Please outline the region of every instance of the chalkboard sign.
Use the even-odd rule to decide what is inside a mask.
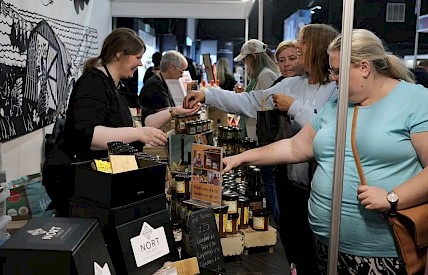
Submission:
[[[198,260],[199,267],[202,269],[207,269],[220,272],[225,270],[224,260],[219,236],[216,224],[213,210],[210,208],[205,208],[194,212],[187,216],[186,224],[190,234],[191,243],[195,254]]]

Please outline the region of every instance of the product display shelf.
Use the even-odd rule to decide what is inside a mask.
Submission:
[[[249,255],[249,248],[260,247],[268,247],[270,253],[274,253],[274,248],[277,242],[277,236],[278,234],[276,229],[269,225],[267,231],[256,231],[250,227],[246,229],[239,229],[240,233],[244,236],[244,255]]]

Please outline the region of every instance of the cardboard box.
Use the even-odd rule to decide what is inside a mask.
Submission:
[[[104,240],[96,219],[55,218],[51,217],[32,218],[23,228],[19,230],[7,241],[0,248],[0,262],[2,274],[93,274],[97,274],[94,267],[95,263],[102,268],[107,266],[111,274],[116,274],[110,257],[106,248]]]
[[[140,169],[121,173],[113,174],[100,172],[92,169],[90,164],[76,165],[75,182],[75,196],[87,199],[109,207],[114,207],[121,206],[165,193],[165,186],[166,164],[162,164],[157,162],[146,160],[137,160]]]

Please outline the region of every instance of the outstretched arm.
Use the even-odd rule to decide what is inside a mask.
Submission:
[[[224,158],[223,162],[226,166],[223,171],[226,172],[242,164],[247,165],[269,165],[281,163],[298,163],[307,161],[313,159],[313,140],[316,133],[311,124],[309,122],[304,128],[291,138],[278,141],[265,146],[243,152],[243,153],[233,156]]]

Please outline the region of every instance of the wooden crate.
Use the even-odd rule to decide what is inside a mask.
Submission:
[[[237,256],[242,254],[244,250],[244,237],[242,234],[238,233],[236,234],[229,235],[229,233],[226,238],[220,238],[220,240],[222,248],[223,256]]]
[[[254,230],[250,227],[246,229],[240,229],[241,234],[244,236],[244,255],[248,255],[249,252],[249,248],[260,247],[269,247],[269,253],[273,253],[277,240],[277,231],[274,227],[269,226],[267,231],[258,231]]]

